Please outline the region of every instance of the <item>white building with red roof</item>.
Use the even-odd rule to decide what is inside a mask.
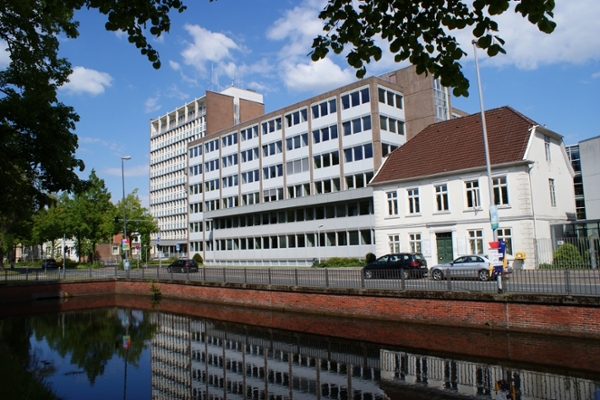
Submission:
[[[491,193],[487,171],[481,117],[479,113],[430,125],[387,157],[370,184],[374,191],[375,232],[377,256],[396,251],[414,251],[423,253],[430,266],[447,261],[464,254],[485,254],[494,234],[490,221],[490,197],[494,198],[499,217],[498,238],[506,240],[508,259],[513,261],[517,253],[525,253],[525,261],[518,260],[514,267],[534,268],[536,264],[536,239],[551,239],[551,225],[565,223],[575,219],[575,208],[573,182],[574,173],[565,150],[562,136],[539,124],[509,107],[502,107],[485,112],[490,159],[492,188]]]

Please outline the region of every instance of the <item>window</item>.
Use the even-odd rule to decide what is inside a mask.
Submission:
[[[506,254],[508,255],[512,255],[513,253],[512,238],[512,230],[509,228],[501,228],[497,229],[497,234],[498,240],[502,240],[505,242],[506,246]]]
[[[404,121],[396,120],[396,119],[380,115],[380,128],[382,131],[386,131],[403,135],[405,134],[405,130]]]
[[[341,96],[342,109],[346,109],[370,102],[369,88],[365,88]]]
[[[436,196],[436,201],[437,211],[449,211],[448,190],[446,183],[441,185],[439,185],[435,186]]]
[[[398,235],[388,235],[388,237],[390,253],[399,253],[400,251],[400,236]]]
[[[383,88],[379,87],[378,90],[378,98],[380,103],[383,103],[396,108],[401,109],[403,108],[402,95],[387,90]]]
[[[411,251],[412,252],[417,253],[421,253],[421,234],[419,233],[415,233],[413,234],[409,234],[409,243]]]
[[[479,186],[478,181],[468,181],[470,182],[465,182],[467,202],[467,208],[475,209],[480,207],[480,203]]]
[[[387,192],[388,214],[390,216],[397,216],[399,212],[398,211],[398,200],[397,191],[393,191],[391,192]]]
[[[549,162],[551,162],[551,141],[550,137],[546,136],[544,136],[545,153],[546,159]]]
[[[413,188],[415,189],[409,189],[407,190],[408,196],[409,214],[419,214],[420,212],[419,192],[418,188]]]
[[[355,119],[350,121],[343,122],[342,124],[344,136],[347,136],[352,134],[356,134],[371,129],[371,116],[369,115],[364,117]]]
[[[509,205],[508,197],[508,193],[507,180],[506,175],[502,177],[497,177],[492,179],[494,202],[495,205]]]
[[[316,104],[311,107],[312,115],[314,119],[325,116],[332,113],[336,113],[336,100],[332,99],[318,104]]]
[[[483,241],[483,230],[473,230],[468,232],[470,250],[472,254],[484,254]]]
[[[554,179],[549,179],[549,185],[550,197],[551,205],[552,207],[556,207],[557,203],[556,202],[555,183]]]

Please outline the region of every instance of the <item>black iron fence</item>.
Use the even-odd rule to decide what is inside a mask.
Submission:
[[[2,282],[92,279],[112,277],[123,278],[138,278],[162,282],[185,281],[240,283],[287,287],[304,287],[373,290],[472,292],[493,293],[500,290],[504,293],[537,294],[578,296],[600,296],[600,270],[596,269],[581,270],[567,269],[533,270],[517,270],[499,280],[482,281],[476,276],[447,272],[443,279],[435,280],[430,277],[413,274],[406,275],[399,270],[393,271],[383,271],[375,278],[368,279],[360,268],[321,269],[303,268],[200,268],[198,272],[173,273],[159,267],[134,269],[125,271],[115,266],[101,269],[62,269],[46,270],[35,268],[25,268],[18,270],[5,270],[0,275]]]

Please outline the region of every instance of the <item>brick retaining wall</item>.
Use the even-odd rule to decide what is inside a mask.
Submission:
[[[375,291],[370,290],[305,288],[290,287],[286,288],[261,285],[202,283],[167,283],[158,283],[163,296],[167,297],[246,307],[366,319],[446,326],[595,338],[600,338],[600,299],[592,297],[536,296],[499,295],[476,293],[417,292]],[[149,296],[151,282],[137,279],[123,280],[109,279],[102,280],[54,282],[0,285],[0,301],[37,298],[42,294],[47,297],[54,293],[58,296],[79,296],[105,294],[129,294]]]

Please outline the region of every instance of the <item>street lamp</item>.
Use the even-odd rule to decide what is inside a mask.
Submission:
[[[320,264],[320,230],[323,226],[323,224],[322,224],[318,226],[317,243],[317,248],[318,260],[318,264]]]
[[[126,160],[130,160],[132,156],[123,156],[122,158],[121,156],[122,164],[122,179],[123,199],[122,197],[123,205],[123,240],[127,240],[126,225],[126,214],[125,195],[125,191],[124,170],[124,161]],[[123,251],[124,253],[124,262],[123,266],[125,269],[125,264],[127,257],[127,251],[124,247]]]
[[[489,194],[490,207],[489,209],[490,221],[493,233],[493,242],[497,241],[498,216],[496,207],[494,203],[493,190],[491,172],[491,167],[488,142],[485,116],[481,83],[480,76],[477,53],[477,43],[474,39],[472,42],[474,50],[474,54],[476,69],[480,103],[480,108],[482,124],[482,128],[487,171]]]

